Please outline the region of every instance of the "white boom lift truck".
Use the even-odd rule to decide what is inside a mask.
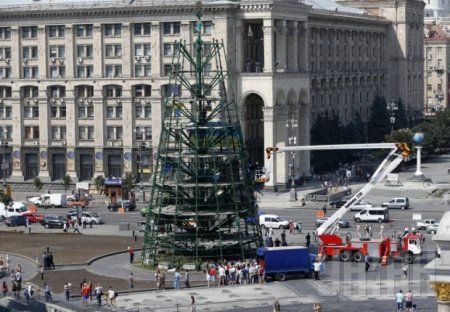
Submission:
[[[363,261],[366,255],[376,258],[380,258],[383,264],[387,262],[387,257],[402,257],[406,263],[412,263],[415,256],[421,254],[420,238],[416,235],[410,234],[403,237],[402,241],[391,241],[388,237],[380,239],[374,239],[364,238],[351,240],[347,243],[338,235],[334,234],[338,227],[338,222],[350,209],[351,205],[358,202],[372,190],[376,184],[380,182],[398,166],[403,160],[409,156],[410,151],[407,145],[403,143],[376,143],[372,144],[350,144],[328,145],[277,147],[268,147],[266,151],[269,159],[272,154],[279,152],[326,150],[365,149],[392,149],[374,173],[369,182],[354,195],[324,223],[317,229],[317,233],[322,242],[319,248],[319,257],[330,257],[337,256],[342,261],[348,261],[352,260],[358,262]]]

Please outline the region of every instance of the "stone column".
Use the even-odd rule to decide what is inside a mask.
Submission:
[[[285,71],[287,66],[286,52],[287,38],[287,21],[285,20],[278,20],[276,24],[276,56],[275,63],[276,71]]]
[[[95,156],[94,177],[101,176],[105,176],[103,160],[104,158],[103,150],[100,146],[100,148],[95,147]]]
[[[264,19],[263,21],[264,43],[264,72],[271,72],[273,71],[274,53],[274,33],[273,29],[274,23],[273,19]]]
[[[103,68],[104,64],[103,51],[103,42],[102,29],[101,24],[94,24],[93,27],[93,58],[95,61],[94,65],[93,63],[94,70],[94,77],[103,77]]]
[[[264,140],[264,147],[275,147],[276,140],[275,139],[276,129],[274,121],[274,107],[263,107],[264,131],[267,135],[265,135]],[[264,166],[270,177],[269,181],[265,183],[266,187],[275,191],[278,191],[277,180],[276,159],[279,154],[274,154],[268,160],[265,154],[264,162]]]
[[[123,153],[124,170],[124,174],[131,173],[132,173],[132,158],[133,152],[132,147],[127,147],[123,148],[124,155]]]
[[[132,77],[133,71],[134,57],[133,59],[134,53],[134,47],[132,43],[132,33],[130,23],[122,23],[122,57],[121,55],[122,60],[127,60],[124,62],[122,62],[122,77]]]
[[[161,64],[161,44],[162,40],[161,33],[160,29],[161,29],[159,20],[151,23],[151,37],[150,37],[152,60],[151,67],[152,65],[152,76],[155,77],[161,77],[162,69],[163,65],[165,64]]]
[[[301,107],[300,106],[299,123],[299,129],[298,127],[299,133],[299,145],[310,145],[310,114],[311,114],[309,105],[306,103],[300,103]],[[300,175],[304,173],[307,176],[309,176],[311,172],[310,163],[310,151],[300,151],[298,157],[298,163]]]
[[[287,66],[288,70],[293,71],[298,69],[298,63],[299,65],[298,58],[299,54],[298,49],[298,30],[297,25],[298,25],[296,21],[292,21],[290,22],[289,23],[288,31],[287,50]]]
[[[38,175],[42,182],[49,182],[50,180],[50,176],[48,168],[48,161],[49,159],[48,154],[48,150],[47,146],[40,146],[39,149],[39,173]]]
[[[21,77],[21,66],[19,66],[20,62],[20,55],[23,53],[14,53],[14,51],[21,51],[22,46],[21,44],[19,28],[17,27],[11,27],[11,60],[10,60],[8,65],[12,66],[11,67],[11,78],[13,78],[17,79]],[[17,115],[12,115],[15,116]]]
[[[77,182],[78,180],[76,169],[75,155],[76,155],[75,147],[69,147],[66,149],[67,155],[66,154],[67,160],[67,167],[66,174],[70,176],[73,182]]]
[[[299,67],[305,71],[308,67],[309,69],[309,65],[308,50],[309,52],[308,43],[309,30],[308,27],[307,22],[303,22],[299,25],[298,34],[299,35],[298,42],[298,59]]]
[[[45,26],[38,26],[37,43],[38,49],[39,69],[38,78],[44,80],[46,79],[47,75],[48,60],[47,53],[46,35],[46,31]]]
[[[65,26],[65,37],[66,41],[65,50],[65,76],[68,78],[73,78],[74,76],[74,67],[75,61],[74,63],[75,57],[74,55],[75,47],[73,28],[73,24],[68,24],[66,25]],[[67,95],[67,91],[66,89],[66,93]]]
[[[13,161],[13,165],[11,177],[12,177],[14,181],[23,181],[24,179],[22,171],[21,154],[21,147],[23,144],[24,133],[22,109],[21,110],[22,105],[20,97],[20,88],[14,89],[13,87],[12,94],[12,117],[13,115],[12,124],[12,141],[13,149],[12,147],[13,155],[12,153]],[[15,68],[20,66],[12,66]]]
[[[235,60],[236,72],[240,74],[243,70],[243,47],[242,20],[236,20],[235,33],[236,34],[235,41]]]

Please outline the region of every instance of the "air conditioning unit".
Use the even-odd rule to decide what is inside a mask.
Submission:
[[[138,63],[141,59],[141,57],[139,56],[135,56],[135,59]]]
[[[5,62],[8,64],[10,63],[10,59],[8,58],[4,60],[6,61]]]
[[[145,102],[146,104],[150,104],[152,102],[148,99],[146,99]]]
[[[80,98],[78,101],[79,104],[84,104],[84,99]]]
[[[60,98],[60,102],[61,104],[65,103],[65,99],[64,98]]]
[[[116,144],[116,146],[122,146],[122,142],[120,141],[119,140]]]
[[[121,53],[116,53],[118,54],[115,56],[120,57],[123,55]]]
[[[38,99],[33,99],[34,104],[37,104],[38,103]]]
[[[52,98],[50,99],[51,103],[56,103],[56,99],[54,98]]]
[[[140,99],[136,99],[134,103],[136,104],[134,105],[140,105],[141,103]]]
[[[122,74],[118,74],[117,77],[121,78],[122,76]]]
[[[145,60],[148,61],[152,58],[148,55],[146,57],[145,55]]]
[[[89,99],[86,101],[90,104],[92,104],[93,100],[92,102],[92,99]]]
[[[56,62],[56,58],[52,58],[50,59],[52,63],[55,63]]]
[[[59,59],[59,63],[62,64],[64,64],[64,59]]]
[[[112,141],[108,141],[107,144],[108,147],[112,147],[113,146],[113,142]]]
[[[57,77],[61,79],[62,77],[62,75],[57,75],[59,76]]]
[[[66,141],[62,141],[61,143],[64,147],[67,143]]]
[[[28,59],[26,57],[24,60],[23,58],[23,63],[26,64],[28,63]]]
[[[3,56],[0,56],[0,60],[3,60]]]
[[[37,141],[35,141],[33,142],[34,146],[38,146],[39,144],[39,142]]]
[[[83,62],[83,57],[82,59],[81,57],[77,59],[77,63],[79,64]]]
[[[120,99],[116,99],[116,104],[120,104],[119,105],[122,103]]]

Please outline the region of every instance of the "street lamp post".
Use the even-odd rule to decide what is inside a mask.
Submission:
[[[392,134],[394,130],[395,118],[395,111],[399,109],[398,108],[397,104],[394,100],[390,103],[388,103],[387,108],[390,112],[390,120],[389,118],[391,125],[391,134]]]
[[[299,126],[296,119],[292,118],[293,119],[288,119],[286,122],[286,127],[288,130],[288,144],[289,146],[293,146],[297,144],[297,138],[295,134],[296,133],[295,129]],[[296,154],[293,150],[291,153],[291,162],[290,166],[291,172],[290,177],[291,175],[290,196],[290,201],[297,201],[297,193],[295,187],[295,160]],[[291,132],[293,136],[289,136],[289,132]]]

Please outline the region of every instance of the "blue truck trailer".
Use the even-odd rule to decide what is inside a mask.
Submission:
[[[286,246],[284,247],[263,247],[257,248],[257,255],[260,263],[264,262],[265,276],[280,281],[284,281],[288,274],[303,273],[306,277],[310,277],[315,268],[313,264],[316,258],[316,254],[310,254],[308,248],[301,246]]]

